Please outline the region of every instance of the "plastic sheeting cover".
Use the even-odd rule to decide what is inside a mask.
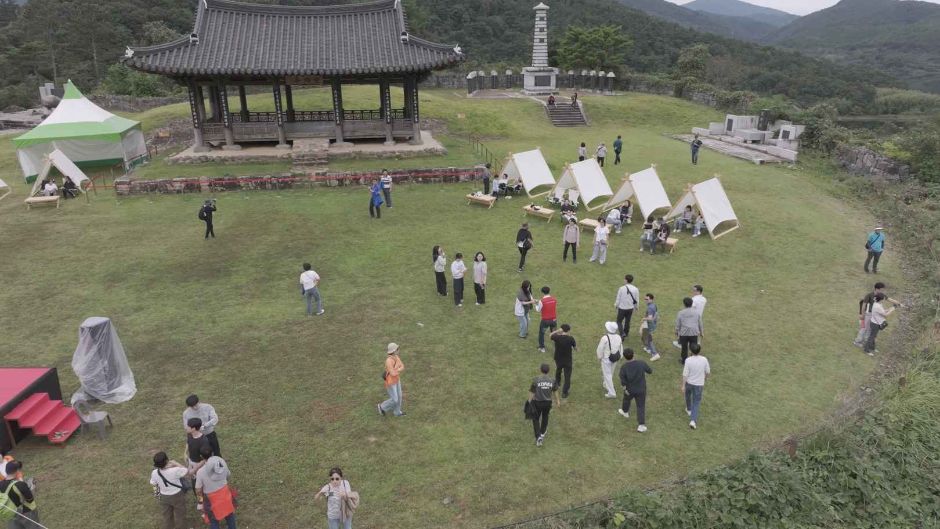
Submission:
[[[101,317],[90,317],[83,322],[80,328],[78,345],[73,355],[72,367],[81,384],[81,389],[72,396],[73,403],[88,396],[109,403],[118,403],[130,400],[136,394],[136,385],[122,344],[109,318]]]
[[[510,183],[521,181],[524,188],[529,196],[547,193],[555,183],[555,179],[539,148],[535,150],[512,154],[503,171],[509,178]]]

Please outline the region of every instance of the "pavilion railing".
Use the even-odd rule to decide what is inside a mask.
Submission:
[[[334,112],[327,110],[317,110],[313,111],[303,110],[294,110],[292,122],[311,122],[334,121]],[[231,114],[231,121],[235,123],[254,122],[277,122],[277,114],[273,112],[249,112],[245,121],[244,114],[235,112]],[[380,109],[372,110],[344,110],[344,120],[351,121],[375,121],[384,120],[384,115]],[[404,109],[391,109],[391,118],[401,120],[406,118]],[[284,119],[288,122],[288,112],[284,112]]]

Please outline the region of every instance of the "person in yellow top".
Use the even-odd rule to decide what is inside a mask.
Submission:
[[[400,373],[404,370],[404,366],[399,356],[399,346],[394,343],[389,343],[387,347],[387,357],[385,363],[385,368],[384,377],[386,390],[390,398],[377,405],[380,414],[384,416],[389,412],[393,412],[394,416],[402,416],[407,415],[401,410],[402,402],[402,392],[400,378]]]

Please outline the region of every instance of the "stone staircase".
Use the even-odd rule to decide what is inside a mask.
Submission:
[[[325,166],[328,164],[329,148],[329,139],[316,138],[314,139],[298,139],[293,141],[293,146],[291,150],[293,166],[300,168],[309,168],[313,166]]]
[[[546,105],[546,112],[553,125],[557,127],[567,127],[586,126],[587,122],[580,106],[572,106],[569,101],[559,101],[553,106]]]

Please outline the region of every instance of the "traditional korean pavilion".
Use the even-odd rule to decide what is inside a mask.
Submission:
[[[145,72],[167,76],[188,87],[196,150],[207,150],[207,142],[224,143],[224,148],[235,149],[248,142],[275,142],[286,148],[289,141],[301,138],[328,138],[340,143],[354,139],[384,139],[388,144],[398,139],[420,144],[418,83],[434,70],[452,66],[465,59],[459,47],[433,43],[410,35],[401,0],[382,0],[365,3],[325,6],[287,6],[251,4],[225,0],[200,0],[192,35],[158,46],[128,48],[123,62],[130,67]],[[332,109],[295,109],[292,87],[326,85],[332,88]],[[367,84],[378,85],[376,109],[345,109],[343,102],[343,84]],[[275,112],[253,112],[247,106],[246,87],[256,85],[270,86]],[[401,85],[404,93],[404,108],[393,108],[390,85]],[[237,110],[230,108],[229,95],[236,90],[240,104]]]

